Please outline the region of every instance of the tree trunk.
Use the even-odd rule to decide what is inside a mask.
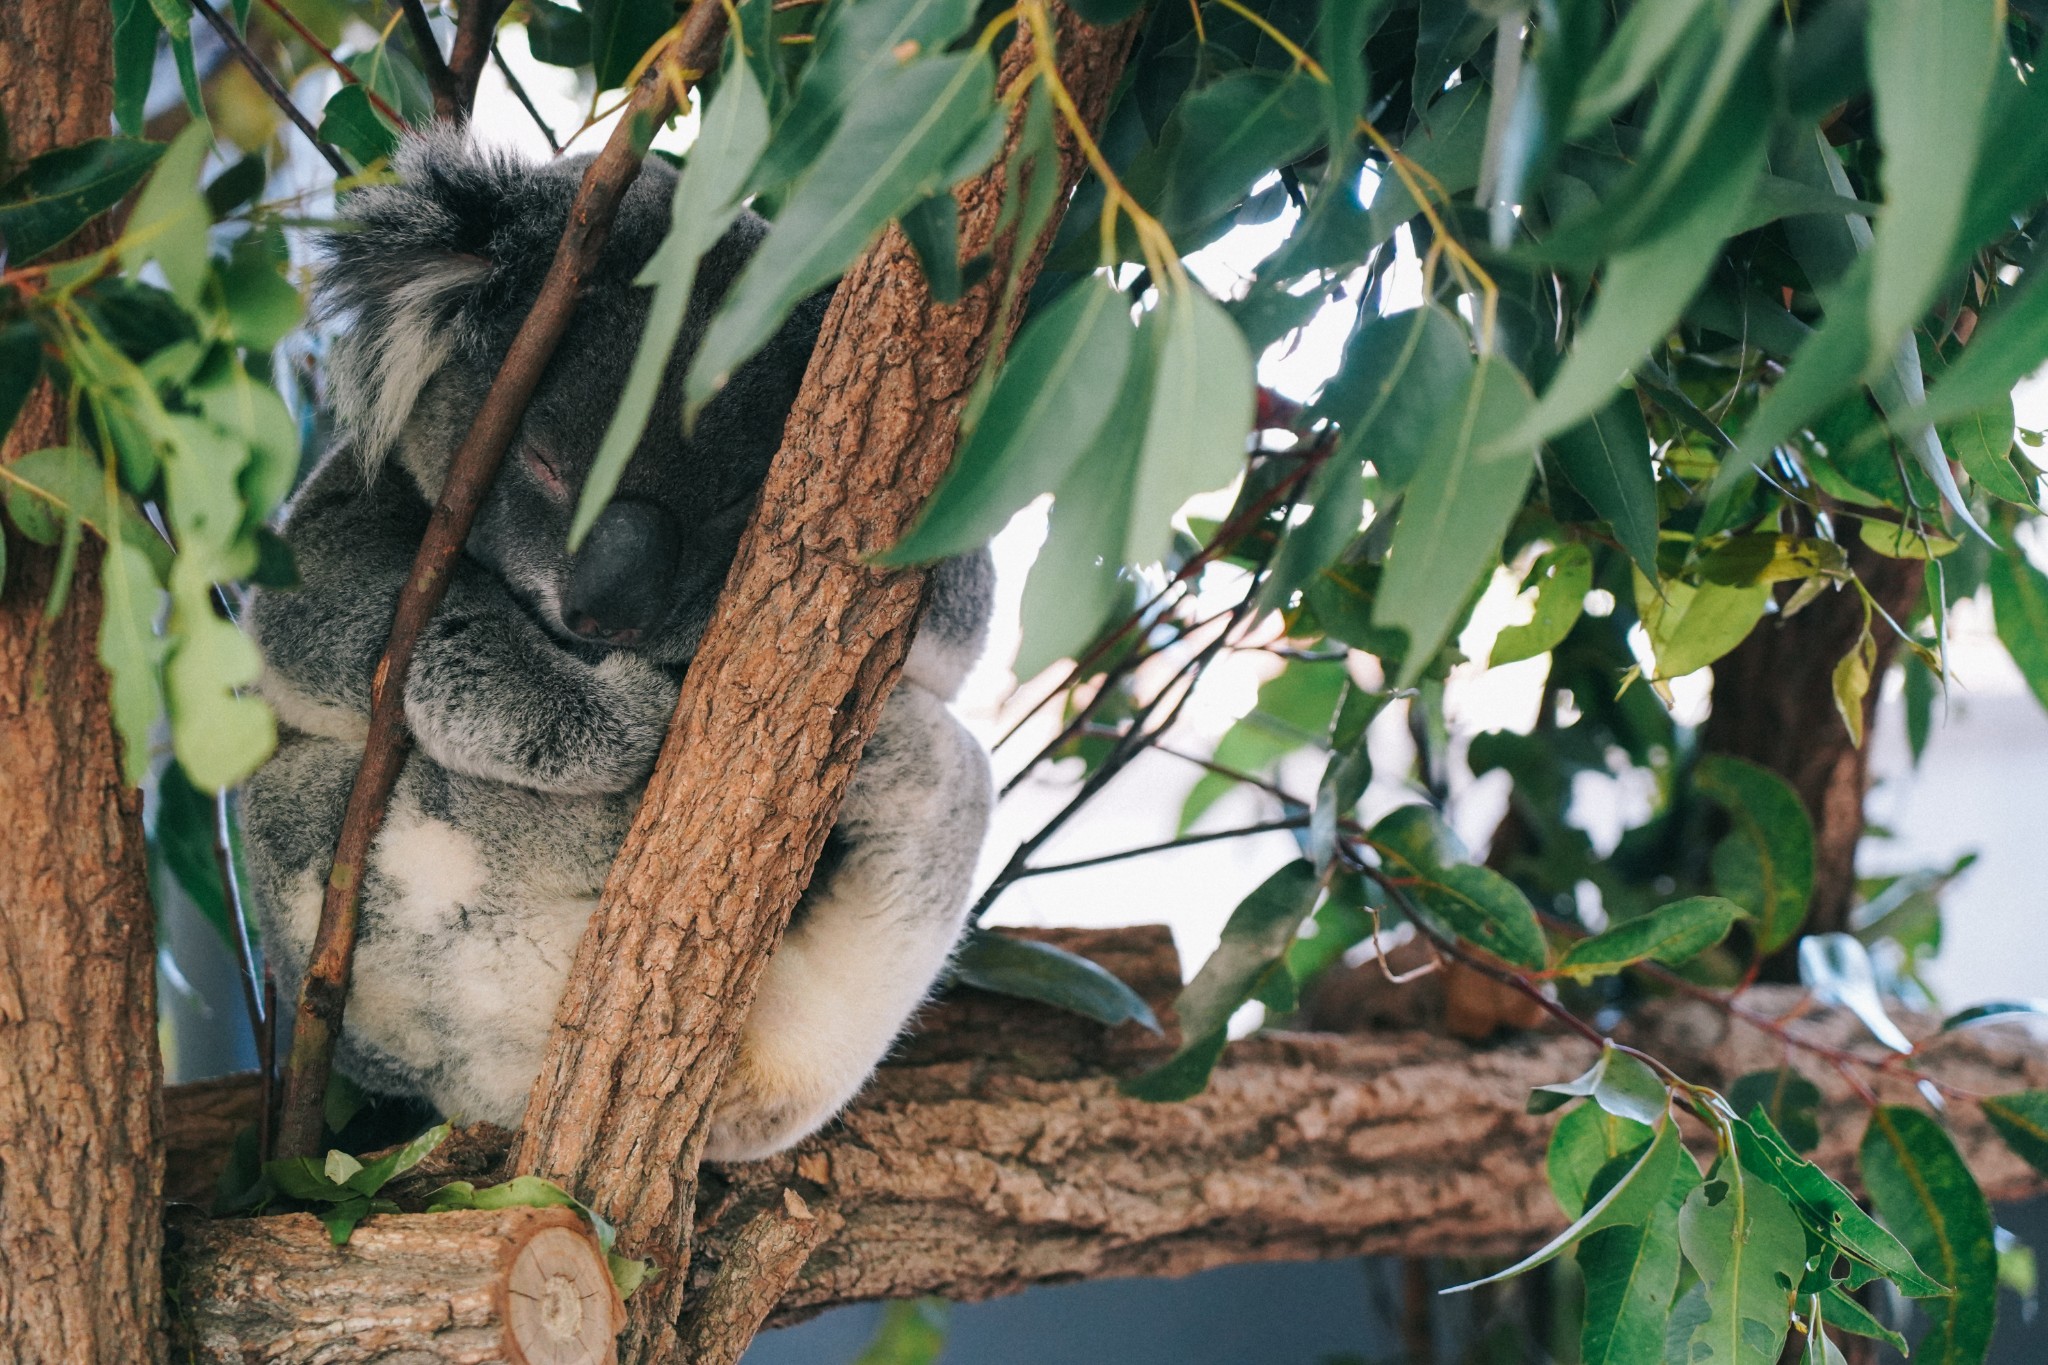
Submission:
[[[1844,930],[1854,902],[1856,849],[1864,831],[1864,798],[1869,784],[1868,745],[1855,746],[1833,699],[1833,669],[1855,645],[1865,624],[1862,598],[1850,587],[1827,592],[1789,620],[1770,616],[1734,650],[1713,665],[1713,707],[1703,733],[1704,752],[1728,754],[1758,763],[1781,776],[1798,794],[1814,825],[1815,875],[1806,933]],[[1881,557],[1854,539],[1854,520],[1843,518],[1841,530],[1849,544],[1849,565],[1884,610],[1903,626],[1909,623],[1922,590],[1925,563]],[[1899,649],[1898,637],[1885,620],[1873,616],[1870,626],[1878,648],[1872,684],[1863,702],[1864,734],[1871,736],[1882,679]],[[1796,943],[1766,961],[1766,980],[1797,981]]]
[[[931,1294],[963,1302],[1074,1279],[1185,1274],[1232,1263],[1366,1254],[1508,1256],[1538,1245],[1565,1222],[1547,1188],[1543,1157],[1555,1119],[1524,1112],[1528,1088],[1583,1072],[1594,1051],[1578,1037],[1526,1033],[1504,1044],[1480,1048],[1417,1032],[1263,1034],[1231,1046],[1206,1093],[1184,1104],[1149,1104],[1120,1095],[1116,1080],[1158,1061],[1174,1044],[1126,1024],[1114,1032],[1041,1006],[961,990],[936,1009],[839,1122],[773,1160],[707,1170],[697,1199],[697,1245],[684,1310],[698,1313],[730,1258],[758,1259],[762,1221],[781,1219],[791,1188],[840,1224],[809,1257],[767,1320],[782,1324],[843,1303]],[[1695,1000],[1650,1005],[1629,1036],[1692,1080],[1716,1085],[1782,1063],[1783,1044]],[[1930,1073],[1984,1095],[2048,1085],[2048,1056],[2019,1032],[1988,1028],[1933,1037],[1923,1054]],[[1163,1012],[1181,980],[1166,930],[1046,933],[1124,976]],[[2039,1192],[2042,1182],[1996,1138],[1973,1106],[1957,1104],[1949,1117],[1960,1151],[1994,1200]],[[1836,1070],[1795,1053],[1796,1066],[1822,1090],[1820,1163],[1850,1173],[1867,1109]],[[420,1179],[404,1200],[447,1178],[496,1179],[509,1134]],[[1855,1020],[1838,1012],[1812,1015],[1793,1026],[1818,1042],[1869,1048]],[[239,1257],[269,1219],[216,1224],[198,1259]],[[1747,994],[1744,1003],[1772,1015],[1791,1005],[1793,991],[1769,986]],[[1894,1072],[1878,1081],[1884,1097],[1907,1103],[1913,1092]],[[195,1263],[187,1283],[222,1284],[225,1278]],[[1712,1135],[1687,1125],[1697,1154],[1711,1156]],[[1909,1035],[1929,1037],[1934,1020],[1904,1018]],[[370,1220],[365,1229],[427,1221],[403,1215]],[[195,1096],[204,1112],[219,1112],[219,1088]],[[421,1278],[422,1300],[444,1292],[439,1279]],[[1335,995],[1355,1005],[1380,993],[1368,989]],[[1428,995],[1433,977],[1400,990]],[[186,1106],[172,1091],[173,1128]]]
[[[777,455],[710,628],[692,665],[654,778],[580,947],[529,1106],[518,1167],[558,1180],[618,1224],[628,1254],[653,1256],[666,1272],[633,1302],[624,1359],[670,1359],[684,1285],[696,1166],[714,1096],[764,964],[804,886],[877,715],[900,670],[924,593],[923,573],[869,569],[863,559],[897,540],[953,456],[960,410],[995,336],[1000,281],[987,279],[951,307],[931,302],[909,243],[892,227],[840,282]],[[1133,26],[1097,29],[1059,12],[1059,69],[1087,119],[1099,122],[1120,71]],[[962,255],[995,247],[1002,165],[960,189]],[[1024,71],[1031,40],[1021,34],[1004,57],[1000,89]],[[1065,144],[1061,170],[1066,187],[1079,177],[1080,155]],[[1034,250],[1016,285],[1027,291],[1040,253]]]
[[[0,1359],[48,1365],[96,1360],[127,1365],[161,1357],[157,1199],[163,1161],[157,1147],[161,1074],[156,1044],[152,917],[146,882],[139,796],[124,788],[96,641],[99,619],[99,548],[83,545],[64,609],[52,620],[44,614],[59,555],[5,530],[5,582],[0,587],[0,893],[0,1268]],[[18,0],[0,12],[0,101],[12,163],[108,132],[111,112],[110,9],[77,0]],[[32,396],[0,453],[7,460],[65,440],[65,408],[46,384]],[[97,248],[106,239],[91,230],[67,250]]]
[[[625,1317],[602,1251],[584,1218],[567,1208],[518,1208],[370,1219],[341,1247],[334,1246],[326,1228],[306,1213],[244,1221],[182,1225],[179,1344],[198,1361],[237,1365],[256,1359],[276,1365],[399,1359],[414,1365],[506,1361],[521,1365],[593,1365],[614,1360],[613,1338]]]

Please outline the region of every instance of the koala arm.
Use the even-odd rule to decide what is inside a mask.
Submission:
[[[465,559],[458,560],[446,598],[419,641],[405,689],[406,717],[423,752],[449,771],[548,792],[588,796],[627,790],[645,780],[659,751],[678,689],[665,673],[635,656],[619,653],[591,662],[551,637],[495,578]],[[250,622],[267,658],[262,690],[286,724],[307,734],[360,741],[366,732],[372,677],[429,513],[424,503],[403,478],[390,471],[367,488],[345,449],[330,457],[297,500],[285,528],[304,582],[296,591],[261,591],[251,606]]]
[[[935,694],[906,679],[891,696],[851,785],[834,834],[844,850],[834,868],[822,868],[763,974],[732,1068],[721,1085],[706,1155],[717,1162],[758,1159],[790,1146],[828,1121],[859,1091],[941,975],[962,931],[967,898],[992,803],[987,755]]]

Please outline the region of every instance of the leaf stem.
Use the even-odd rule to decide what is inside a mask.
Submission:
[[[349,177],[352,172],[337,150],[321,139],[316,128],[298,108],[279,80],[257,57],[239,33],[205,0],[188,0],[190,7],[204,19],[249,73],[270,100],[307,139],[340,177]]]
[[[262,0],[266,7],[293,31],[322,61],[336,72],[345,84],[359,85],[374,108],[396,126],[404,128],[406,121],[380,95],[347,66],[279,0]]]

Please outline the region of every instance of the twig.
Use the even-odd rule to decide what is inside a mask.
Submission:
[[[785,1187],[780,1205],[772,1205],[752,1219],[733,1240],[715,1277],[686,1325],[684,1347],[678,1358],[696,1365],[736,1365],[765,1319],[793,1283],[817,1247],[843,1226],[843,1219],[827,1204],[812,1208],[793,1190]]]
[[[407,121],[353,70],[345,64],[279,0],[263,0],[266,7],[292,30],[295,35],[340,76],[344,83],[360,86],[375,109],[395,126],[404,127]]]
[[[277,1151],[284,1156],[314,1155],[320,1142],[324,1093],[349,987],[364,864],[411,744],[402,709],[406,675],[420,635],[442,599],[457,555],[545,367],[571,320],[578,295],[607,238],[620,201],[639,172],[649,138],[676,110],[676,84],[656,61],[635,88],[631,108],[584,175],[554,260],[454,461],[401,595],[386,647],[373,678],[370,726],[325,888],[320,920],[298,1005],[292,1053],[287,1068]],[[725,32],[725,10],[716,0],[697,0],[667,55],[691,72],[711,69]]]
[[[302,133],[341,178],[355,174],[337,150],[321,139],[315,127],[297,107],[281,83],[256,56],[238,32],[205,0],[188,0],[190,7],[207,22],[271,100]]]
[[[438,45],[438,41],[421,0],[402,0],[402,8],[414,41],[422,71],[431,89],[437,118],[454,122],[460,114],[455,78]]]
[[[1062,863],[1027,867],[1016,874],[1013,881],[1107,864],[1160,852],[1218,841],[1246,837],[1263,833],[1306,828],[1310,817],[1301,816],[1224,830],[1183,836],[1170,840]]]
[[[504,57],[494,38],[490,46],[490,53],[510,91],[532,119],[546,141],[552,153],[559,155],[562,149],[553,130],[542,116]]]
[[[229,810],[227,794],[223,792],[216,796],[213,849],[217,872],[222,886],[225,908],[234,928],[239,983],[253,1043],[260,1049],[265,1022],[265,1012],[260,996],[259,974],[248,933],[243,896],[234,868],[229,829]]]

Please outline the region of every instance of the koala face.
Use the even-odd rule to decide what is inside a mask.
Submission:
[[[551,634],[580,647],[633,650],[665,665],[681,665],[694,653],[795,399],[826,299],[812,298],[702,412],[688,437],[681,428],[683,377],[710,314],[766,229],[746,214],[703,259],[696,291],[647,424],[611,503],[575,555],[566,548],[571,517],[626,381],[653,291],[633,282],[666,233],[675,172],[651,160],[625,197],[605,252],[537,389],[468,541],[467,552],[496,573]],[[323,282],[323,310],[348,326],[330,361],[338,418],[369,468],[394,460],[430,500],[439,496],[446,473],[545,274],[587,159],[531,167],[469,148],[457,133],[441,131],[407,144],[397,161],[403,183],[360,192],[342,206],[362,226],[329,244],[335,260]]]

